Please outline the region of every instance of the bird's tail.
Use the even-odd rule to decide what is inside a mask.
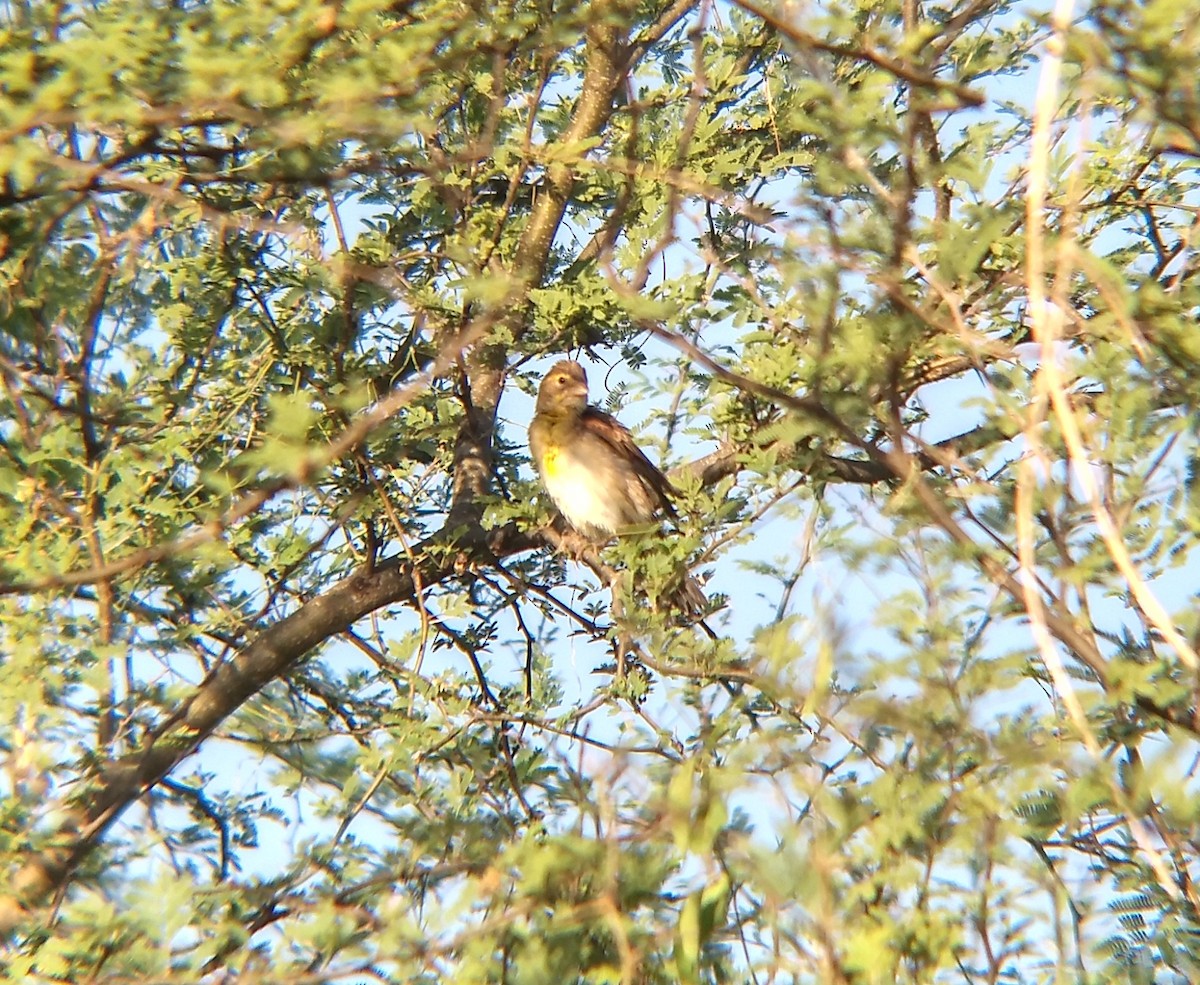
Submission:
[[[666,587],[660,600],[666,608],[673,610],[690,623],[698,622],[712,611],[714,606],[705,594],[699,582],[681,565],[672,580]]]

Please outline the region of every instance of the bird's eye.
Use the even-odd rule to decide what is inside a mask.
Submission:
[[[559,374],[556,379],[558,383],[562,384],[567,382],[567,377],[563,374]]]

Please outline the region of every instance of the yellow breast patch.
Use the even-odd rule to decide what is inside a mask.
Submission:
[[[562,457],[558,448],[552,447],[547,447],[543,454],[541,464],[543,474],[548,478],[554,478],[560,470],[562,465]]]

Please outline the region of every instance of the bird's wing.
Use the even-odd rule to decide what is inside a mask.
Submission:
[[[679,493],[665,476],[646,456],[638,446],[627,429],[611,415],[592,406],[588,406],[581,415],[580,421],[592,434],[602,439],[629,463],[637,475],[658,498],[660,507],[673,519],[676,515],[670,499]]]

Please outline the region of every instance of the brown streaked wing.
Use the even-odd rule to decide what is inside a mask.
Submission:
[[[587,406],[580,418],[580,423],[593,434],[601,438],[615,451],[630,463],[636,473],[658,497],[662,509],[673,519],[677,515],[670,499],[679,493],[660,470],[654,466],[634,441],[629,431],[611,415],[592,406]]]

